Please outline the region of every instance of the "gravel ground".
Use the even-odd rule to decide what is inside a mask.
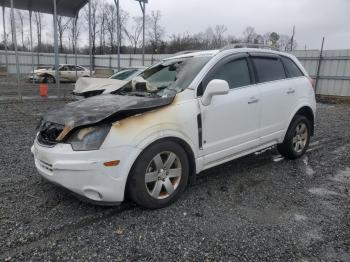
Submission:
[[[189,187],[177,203],[167,208],[155,211],[144,210],[129,203],[110,208],[93,206],[79,201],[66,191],[42,180],[36,172],[30,150],[35,133],[35,129],[40,113],[51,107],[62,105],[64,102],[33,102],[0,104],[0,260],[54,260],[103,260],[126,261],[144,260],[209,261],[295,260],[310,261],[328,260],[350,261],[350,105],[319,104],[316,131],[308,152],[303,158],[295,161],[288,161],[280,157],[275,149],[245,157],[206,171],[199,175],[196,184]]]

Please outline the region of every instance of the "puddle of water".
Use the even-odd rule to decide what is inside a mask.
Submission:
[[[344,152],[348,152],[349,148],[348,150],[349,144],[345,144],[345,145],[338,147],[336,150],[332,151],[333,154],[340,155],[344,153]]]
[[[337,195],[339,194],[333,191],[329,190],[328,190],[324,188],[312,188],[308,190],[310,193],[321,196],[332,195]]]
[[[272,160],[274,161],[272,162],[278,162],[285,159],[284,158],[284,157],[280,155],[275,155],[277,156],[273,156]]]
[[[350,181],[350,168],[346,168],[346,169],[340,172],[331,179],[332,180],[338,182],[344,183],[348,183],[349,185]]]
[[[295,214],[294,217],[295,220],[299,222],[304,221],[308,220],[307,219],[307,217],[303,215],[297,214]]]
[[[305,172],[308,176],[312,177],[315,173],[315,172],[309,164],[308,159],[308,158],[306,155],[303,159],[303,163],[305,164]]]
[[[307,232],[306,233],[306,238],[310,240],[320,240],[322,239],[322,235],[320,234],[318,230],[314,229],[312,230],[311,230]]]
[[[320,144],[320,141],[313,141],[315,142],[311,142],[309,145],[310,148],[314,146],[316,146]]]

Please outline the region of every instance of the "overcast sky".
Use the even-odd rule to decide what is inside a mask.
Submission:
[[[203,31],[208,27],[218,24],[225,24],[228,29],[228,33],[237,36],[241,36],[244,29],[248,26],[253,26],[259,34],[275,31],[281,34],[291,34],[293,25],[296,25],[296,37],[298,44],[298,49],[303,48],[320,48],[322,37],[326,36],[325,48],[330,49],[350,49],[350,0],[211,0],[149,0],[148,10],[160,10],[162,14],[162,25],[165,27],[167,34],[189,32],[191,33]],[[120,0],[122,8],[129,12],[132,15],[141,15],[139,4],[134,0]]]
[[[205,31],[208,27],[223,24],[228,28],[227,34],[240,37],[247,26],[253,26],[258,34],[262,34],[275,31],[280,34],[292,35],[293,24],[296,26],[296,39],[299,49],[320,49],[322,38],[324,35],[326,39],[325,46],[326,49],[350,49],[350,0],[210,0],[149,0],[149,4],[147,4],[147,13],[157,10],[161,11],[162,16],[161,23],[166,32],[166,38],[175,33],[196,33]],[[134,0],[120,0],[122,8],[132,16],[140,16],[141,12],[140,7],[138,2]],[[44,25],[43,40],[51,42],[53,38],[52,27],[52,18],[46,14],[46,21]],[[85,29],[82,34],[80,45],[88,45],[87,31]],[[113,4],[114,0],[104,0]],[[28,25],[25,25],[25,31],[29,30]]]

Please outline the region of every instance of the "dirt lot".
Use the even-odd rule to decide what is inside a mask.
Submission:
[[[0,104],[0,260],[113,260],[117,261],[152,260],[202,261],[289,260],[315,261],[320,259],[350,261],[350,105],[319,104],[316,132],[307,155],[296,161],[288,161],[280,157],[274,149],[258,154],[254,154],[201,173],[196,184],[188,188],[178,202],[168,208],[155,211],[144,210],[128,202],[113,208],[96,207],[81,202],[65,191],[40,179],[35,169],[30,151],[35,132],[36,125],[41,113],[54,106],[60,106],[64,102],[28,102],[24,103]]]

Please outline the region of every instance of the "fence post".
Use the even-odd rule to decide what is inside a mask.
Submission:
[[[112,66],[112,58],[110,54],[109,56],[109,66],[110,70]]]
[[[325,37],[323,37],[322,42],[319,58],[317,69],[316,79],[315,88],[315,93],[317,93],[317,90],[320,77],[320,71],[323,57],[323,53],[324,43]]]

